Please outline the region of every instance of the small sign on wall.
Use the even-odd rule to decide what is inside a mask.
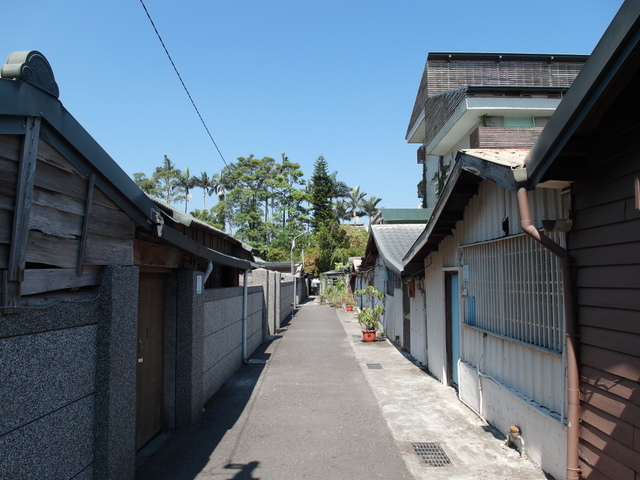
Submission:
[[[202,294],[203,290],[203,276],[201,275],[197,275],[196,280],[196,293],[198,294]]]

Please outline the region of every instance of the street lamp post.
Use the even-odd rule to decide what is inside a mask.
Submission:
[[[293,302],[293,310],[295,311],[296,307],[297,307],[296,303],[297,295],[297,281],[295,273],[294,260],[294,251],[296,243],[296,239],[303,235],[310,233],[306,231],[296,236],[292,237],[291,246],[291,273],[293,276],[294,283]]]

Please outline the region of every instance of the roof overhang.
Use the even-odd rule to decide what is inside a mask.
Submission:
[[[426,147],[426,154],[431,155],[445,155],[452,151],[458,143],[472,132],[474,128],[481,124],[483,116],[499,116],[509,118],[536,117],[550,117],[561,102],[561,98],[531,97],[501,97],[467,96],[458,104],[451,116],[446,122],[435,137]]]
[[[640,2],[627,0],[621,7],[561,103],[535,143],[526,159],[526,168],[529,188],[535,187],[539,182],[547,180],[570,180],[571,171],[562,170],[553,165],[561,154],[566,158],[579,157],[592,148],[590,140],[593,129],[599,122],[604,111],[627,83],[632,76],[637,74],[640,64]]]
[[[431,253],[438,250],[440,242],[452,234],[457,222],[463,219],[465,209],[470,199],[477,194],[479,183],[484,179],[492,181],[507,189],[515,191],[520,187],[521,183],[514,173],[522,169],[527,150],[462,150],[458,152],[453,169],[435,206],[434,211],[425,229],[409,250],[403,259],[405,275],[422,270],[423,259]]]
[[[35,86],[19,80],[0,79],[0,133],[20,135],[24,133],[24,117],[38,117],[42,119],[40,135],[57,150],[62,153],[71,164],[86,176],[95,175],[95,185],[99,188],[140,226],[153,235],[197,257],[220,264],[246,270],[252,266],[249,261],[218,252],[194,241],[164,223],[162,219],[162,209],[151,200],[64,107],[58,99]]]

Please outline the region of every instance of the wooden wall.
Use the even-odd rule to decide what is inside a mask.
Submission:
[[[581,341],[581,391],[583,404],[580,451],[584,477],[590,479],[637,480],[640,476],[640,284],[640,212],[636,206],[635,183],[640,176],[640,149],[620,154],[615,141],[609,154],[618,157],[603,165],[598,165],[583,172],[572,188],[576,222],[568,240],[568,245],[577,265],[576,279]]]
[[[100,266],[109,264],[133,265],[134,221],[126,214],[97,187],[90,188],[89,178],[79,171],[48,143],[40,139],[37,148],[37,159],[33,186],[29,186],[30,212],[23,222],[28,223],[24,275],[19,294],[23,296],[55,290],[99,284]],[[0,269],[6,269],[11,251],[22,247],[12,243],[12,237],[21,152],[23,148],[23,136],[13,135],[0,135]]]

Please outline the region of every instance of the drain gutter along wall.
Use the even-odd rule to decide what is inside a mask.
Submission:
[[[544,235],[533,225],[530,212],[528,195],[526,189],[522,188],[517,191],[517,197],[521,221],[522,230],[543,246],[561,259],[562,265],[562,281],[564,300],[565,328],[566,341],[565,346],[565,353],[567,365],[567,388],[568,410],[567,451],[566,480],[579,480],[579,456],[578,451],[580,403],[579,376],[577,356],[578,342],[578,337],[573,284],[572,259],[569,253],[564,249]]]

